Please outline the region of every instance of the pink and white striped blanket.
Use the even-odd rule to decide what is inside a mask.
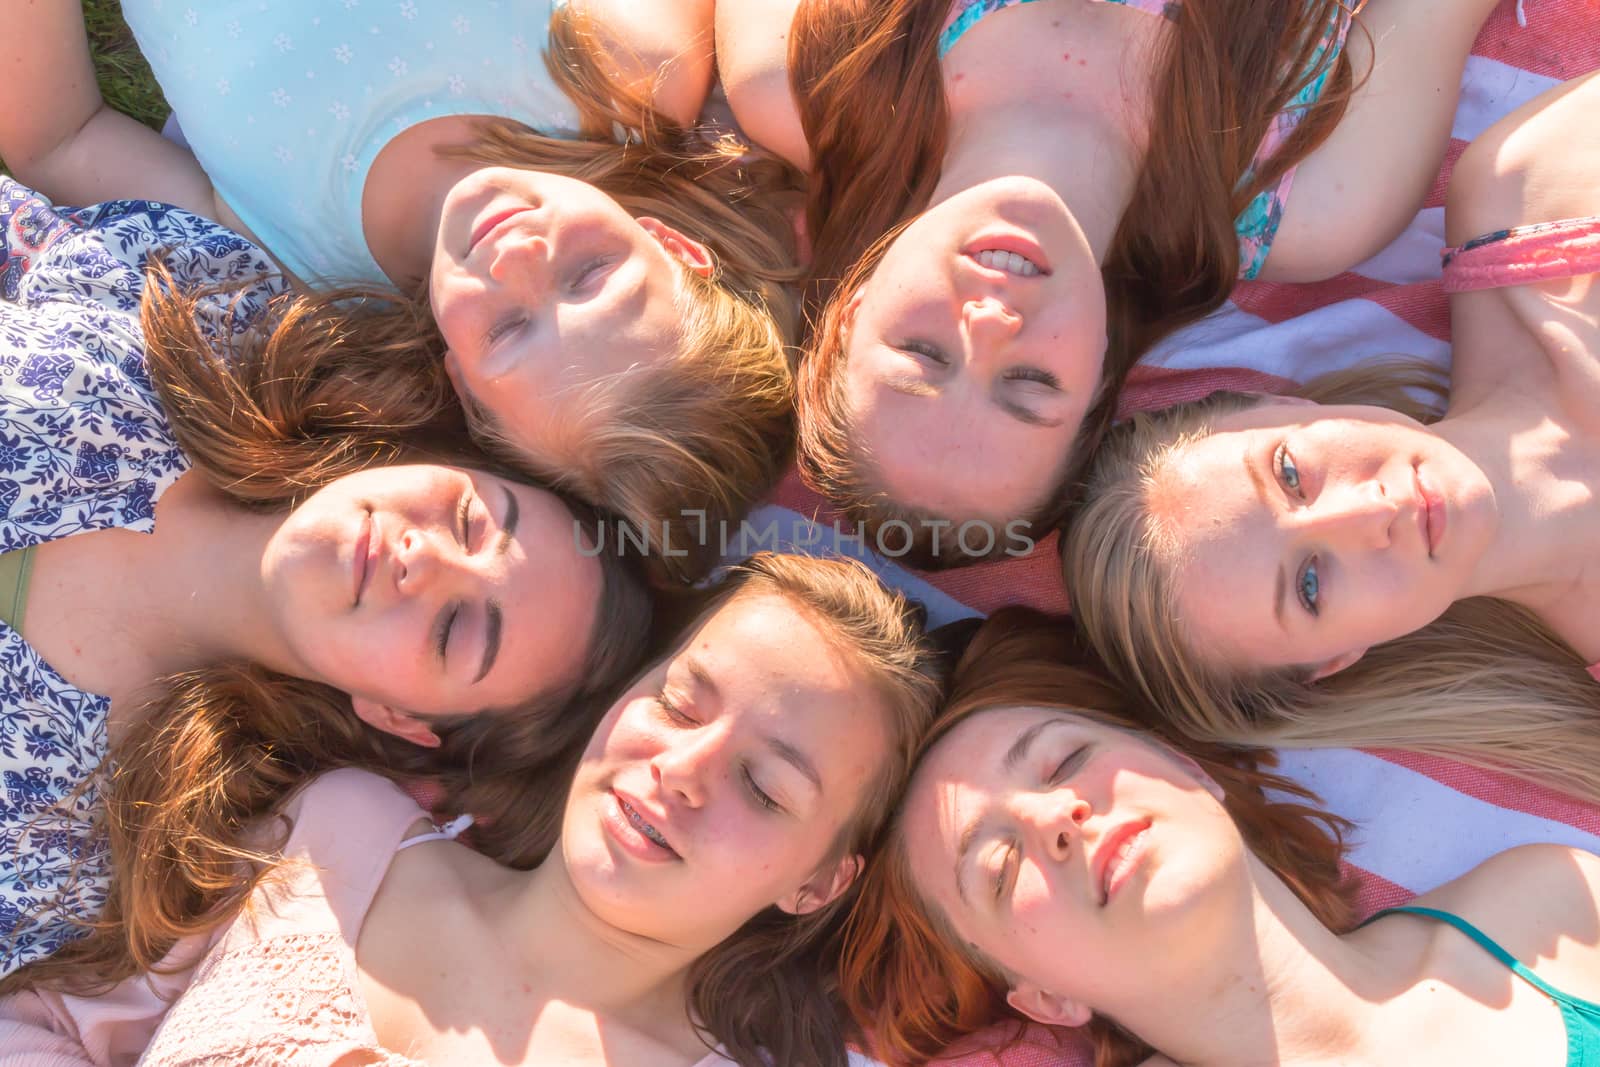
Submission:
[[[1334,279],[1309,286],[1262,282],[1242,284],[1222,310],[1164,342],[1137,371],[1125,395],[1124,408],[1133,411],[1200,396],[1222,386],[1272,389],[1375,356],[1405,353],[1449,364],[1449,319],[1440,281],[1444,193],[1452,165],[1468,142],[1500,117],[1559,82],[1600,67],[1600,0],[1523,0],[1527,26],[1518,26],[1516,0],[1505,0],[1488,21],[1467,64],[1449,154],[1427,202],[1402,235],[1379,255]],[[1523,843],[1557,842],[1600,852],[1600,808],[1515,779],[1443,760],[1390,751],[1311,750],[1282,752],[1282,769],[1320,794],[1330,809],[1358,826],[1349,860],[1359,878],[1366,911],[1402,902],[1467,871],[1498,851]],[[922,575],[856,549],[832,527],[833,513],[792,474],[750,522],[802,551],[860,554],[891,583],[926,602],[935,625],[1016,602],[1058,612],[1067,609],[1052,538],[1026,557],[944,574]],[[997,1057],[993,1033],[955,1050],[946,1067],[1085,1067],[1090,1059],[1072,1037],[1034,1028],[1028,1042]]]

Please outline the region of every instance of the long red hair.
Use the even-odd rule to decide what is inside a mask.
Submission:
[[[970,716],[1002,707],[1062,708],[1104,724],[1143,731],[1185,751],[1225,791],[1226,805],[1248,846],[1328,927],[1342,931],[1355,921],[1352,887],[1339,868],[1346,822],[1317,808],[1311,792],[1270,770],[1272,756],[1180,740],[1138,709],[1096,669],[1069,628],[1025,609],[1003,609],[981,627],[953,672],[948,702],[920,747],[919,757]],[[840,985],[856,1023],[874,1054],[894,1065],[919,1063],[938,1055],[956,1040],[1012,1015],[1005,1003],[1006,982],[993,966],[966,949],[916,891],[898,823],[866,872],[845,933]],[[1140,1062],[1154,1050],[1106,1019],[1095,1018],[1084,1029],[1096,1049],[1096,1067],[1122,1067]]]
[[[1100,388],[1052,490],[1026,518],[1043,530],[1060,518],[1067,498],[1082,479],[1084,462],[1112,422],[1121,385],[1137,359],[1163,336],[1219,306],[1235,283],[1240,260],[1234,221],[1252,198],[1320,144],[1341,120],[1353,86],[1352,66],[1343,48],[1316,56],[1323,29],[1352,9],[1349,0],[1182,0],[1155,75],[1147,150],[1128,205],[1102,264],[1108,311],[1108,341]],[[850,515],[875,527],[906,510],[885,498],[853,441],[852,415],[839,390],[844,368],[843,304],[874,272],[897,230],[927,207],[943,167],[950,121],[936,46],[950,0],[801,0],[793,22],[789,51],[790,85],[814,164],[805,214],[814,254],[806,289],[811,328],[797,382],[800,466],[809,481]],[[1322,93],[1271,159],[1251,172],[1253,157],[1274,118],[1300,90],[1332,67]]]

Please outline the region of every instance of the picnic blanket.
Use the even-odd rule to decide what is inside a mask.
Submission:
[[[1124,410],[1146,409],[1205,395],[1216,388],[1274,389],[1373,357],[1397,354],[1421,356],[1447,367],[1450,359],[1448,306],[1440,281],[1440,252],[1444,244],[1444,194],[1452,166],[1468,142],[1502,116],[1558,83],[1600,67],[1600,0],[1523,0],[1524,27],[1515,0],[1505,0],[1485,24],[1467,64],[1449,152],[1425,206],[1396,241],[1370,260],[1332,279],[1312,285],[1242,283],[1223,309],[1163,342],[1134,373],[1124,396]],[[1458,876],[1505,848],[1532,842],[1555,842],[1600,852],[1600,808],[1511,777],[1436,758],[1398,752],[1323,749],[1281,752],[1283,770],[1321,795],[1329,809],[1357,824],[1349,857],[1365,913],[1396,905]],[[934,625],[986,612],[1020,602],[1049,611],[1067,610],[1053,538],[1027,556],[941,574],[916,573],[863,548],[851,530],[792,473],[750,521],[754,533],[794,550],[854,554],[870,563],[888,582],[926,602]],[[999,1055],[992,1051],[1009,1026],[961,1044],[943,1064],[952,1067],[1087,1067],[1090,1057],[1071,1036],[1033,1027],[1026,1041]]]

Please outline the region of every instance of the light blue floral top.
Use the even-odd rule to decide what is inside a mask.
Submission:
[[[146,377],[138,310],[147,260],[160,254],[182,286],[259,279],[232,312],[225,295],[207,303],[207,329],[239,330],[281,286],[262,250],[214,223],[162,204],[122,200],[77,210],[55,208],[44,198],[0,174],[0,552],[106,527],[153,530],[155,501],[188,467]],[[78,690],[64,680],[11,628],[0,623],[0,975],[48,954],[81,931],[70,920],[98,915],[105,895],[105,860],[91,824],[98,797],[92,786],[73,796],[104,757],[107,698]]]

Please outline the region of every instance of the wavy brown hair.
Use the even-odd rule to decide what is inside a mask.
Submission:
[[[1240,259],[1234,221],[1250,200],[1318,146],[1341,120],[1354,84],[1351,63],[1343,48],[1316,58],[1322,29],[1349,10],[1344,0],[1186,0],[1175,8],[1173,33],[1157,60],[1148,145],[1131,197],[1102,265],[1108,311],[1108,342],[1099,389],[1052,487],[1026,518],[1043,529],[1058,520],[1094,448],[1113,420],[1117,397],[1134,362],[1160,338],[1219,306],[1235,282]],[[841,394],[845,359],[844,304],[874,272],[899,230],[927,207],[940,176],[949,136],[949,117],[936,45],[949,5],[945,0],[802,0],[795,16],[789,50],[790,82],[814,164],[805,213],[814,251],[806,297],[816,312],[797,382],[800,464],[810,481],[850,516],[873,527],[916,513],[887,499],[855,441],[853,413]],[[1302,88],[1327,71],[1325,91],[1270,160],[1252,171],[1251,162],[1273,119]],[[934,556],[930,544],[917,544],[911,558],[928,566],[978,561],[957,552]],[[957,525],[972,516],[942,516]]]
[[[1339,867],[1347,823],[1318,809],[1314,795],[1296,783],[1271,771],[1272,754],[1180,740],[1100,673],[1068,627],[1026,609],[1008,608],[996,613],[979,630],[954,670],[948,700],[918,751],[919,758],[973,715],[1000,708],[1058,708],[1101,724],[1144,733],[1185,752],[1224,790],[1225,804],[1248,848],[1330,928],[1343,931],[1354,923],[1353,888]],[[943,1052],[953,1041],[1013,1015],[1004,1000],[1009,985],[998,967],[956,936],[940,910],[917,892],[898,818],[882,850],[871,860],[846,931],[840,982],[865,1044],[894,1067],[921,1063]],[[1083,1029],[1094,1044],[1097,1067],[1132,1067],[1155,1051],[1105,1018],[1096,1017]]]
[[[494,807],[513,792],[519,803],[517,817],[495,821],[480,831],[481,842],[508,855],[537,859],[557,837],[567,774],[598,718],[645,651],[652,607],[642,580],[618,555],[601,553],[602,589],[585,657],[572,677],[514,706],[432,720],[442,744],[426,750],[361,723],[344,693],[322,683],[280,675],[249,663],[221,663],[157,681],[92,780],[86,798],[100,793],[113,882],[103,914],[83,921],[89,935],[0,983],[0,990],[27,985],[96,993],[135,973],[155,970],[178,939],[209,928],[242,905],[264,869],[244,862],[256,854],[241,844],[245,831],[313,773],[342,766],[363,767],[401,779],[426,777],[442,788],[444,806],[469,810]],[[153,264],[141,309],[149,374],[177,440],[200,474],[240,505],[259,510],[283,510],[327,482],[374,465],[421,458],[494,470],[464,439],[447,382],[426,393],[385,375],[385,335],[379,325],[354,357],[306,366],[303,334],[326,330],[290,295],[265,310],[277,325],[265,331],[243,329],[232,310],[218,316],[218,293],[179,292],[165,267]],[[336,332],[318,339],[336,350],[363,330],[364,305],[356,302]],[[567,502],[576,524],[595,521],[587,507]]]
[[[698,622],[738,595],[780,595],[810,619],[855,668],[878,698],[888,740],[886,756],[836,839],[825,866],[849,855],[869,852],[908,777],[917,744],[932,715],[940,690],[938,661],[923,638],[921,607],[885,587],[865,566],[854,560],[762,553],[733,568],[698,611]],[[845,1025],[835,965],[841,923],[855,892],[853,888],[813,913],[797,917],[774,906],[749,919],[738,931],[692,965],[688,979],[688,1012],[699,1033],[742,1067],[800,1063],[812,1067],[846,1067]]]

